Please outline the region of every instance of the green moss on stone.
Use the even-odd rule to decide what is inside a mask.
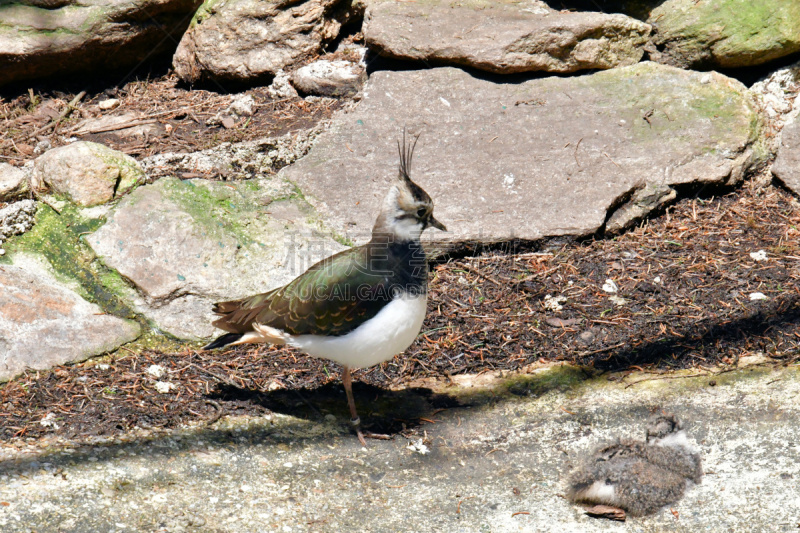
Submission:
[[[205,0],[196,11],[190,24],[190,28],[201,23],[216,12],[216,11],[225,0]]]
[[[63,208],[60,214],[45,204],[39,204],[35,225],[29,232],[9,239],[4,246],[8,253],[0,261],[10,263],[16,253],[28,253],[46,258],[59,280],[73,286],[77,284],[79,294],[89,302],[97,304],[106,312],[123,318],[134,319],[136,315],[120,296],[120,283],[124,283],[118,275],[97,261],[94,252],[82,240],[82,235],[93,232],[103,224],[103,219],[88,219],[81,217],[74,205],[68,204]]]
[[[228,186],[224,183],[183,181],[173,178],[166,178],[159,181],[159,185],[163,186],[168,198],[177,204],[209,235],[222,240],[232,235],[243,247],[255,242],[246,230],[246,217],[242,213],[247,213],[252,216],[258,216],[255,209],[257,202],[248,188],[237,185]]]
[[[513,373],[505,377],[501,377],[482,385],[473,385],[462,387],[458,385],[444,387],[439,391],[456,399],[464,405],[481,405],[503,399],[507,400],[517,397],[539,397],[552,391],[577,393],[577,389],[592,379],[592,373],[581,367],[560,364],[543,368],[530,373]]]
[[[755,2],[748,0],[722,0],[718,1],[670,0],[652,11],[650,21],[658,26],[658,42],[665,43],[672,55],[687,59],[689,64],[713,60],[714,64],[725,67],[737,67],[764,63],[800,50],[800,2],[792,0],[766,0]]]
[[[152,327],[150,328],[143,328],[144,333],[134,341],[125,345],[124,349],[120,348],[110,354],[115,358],[129,355],[132,353],[138,354],[147,350],[153,350],[168,353],[173,353],[178,352],[188,347],[199,349],[206,343],[191,343],[177,339],[158,330]]]
[[[745,141],[747,145],[756,141],[761,127],[759,116],[745,87],[734,80],[724,81],[709,73],[693,73],[656,63],[644,62],[633,66],[609,70],[581,78],[582,85],[608,96],[610,112],[618,113],[618,107],[609,102],[623,97],[630,114],[623,117],[632,126],[635,142],[661,144],[666,140],[691,143],[694,136],[686,130],[686,125],[706,120],[715,128],[715,144],[735,143]],[[712,76],[711,80],[704,80],[708,76]]]

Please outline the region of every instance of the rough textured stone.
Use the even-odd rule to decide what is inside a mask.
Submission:
[[[656,47],[650,54],[651,59],[681,67],[722,67],[727,68],[757,65],[800,51],[800,3],[795,0],[765,0],[757,2],[745,0],[668,0],[652,11],[648,20],[654,27],[653,43]]]
[[[773,165],[772,170],[773,174],[788,188],[796,194],[800,196],[800,121],[797,120],[785,126],[781,138],[781,143],[776,160]]]
[[[133,67],[146,60],[174,50],[175,43],[188,26],[191,15],[200,4],[200,0],[73,0],[56,2],[28,2],[0,3],[0,85],[12,82],[91,70],[98,71]]]
[[[650,25],[624,15],[586,12],[565,12],[536,10],[508,3],[474,6],[432,1],[415,3],[393,2],[378,3],[367,8],[363,32],[368,45],[382,55],[403,59],[468,66],[496,73],[510,73],[532,71],[569,72],[585,69],[604,69],[636,63],[642,58],[650,32]]]
[[[605,231],[609,233],[614,233],[623,230],[653,211],[673,201],[677,195],[676,191],[667,185],[655,183],[647,183],[632,194],[631,198],[612,214],[606,222]]]
[[[289,74],[282,69],[279,69],[267,89],[269,95],[274,99],[289,99],[298,97],[298,94],[296,90],[291,84]]]
[[[182,181],[172,178],[162,178],[154,184],[141,187],[122,200],[115,210],[107,215],[108,222],[85,240],[105,262],[137,286],[138,293],[129,295],[135,309],[154,321],[161,329],[181,338],[207,338],[213,334],[211,305],[216,301],[241,297],[285,284],[320,259],[342,249],[341,245],[317,231],[313,211],[298,197],[292,184],[276,178],[230,183],[201,180]]]
[[[357,93],[362,87],[367,78],[366,68],[362,65],[342,60],[331,61],[327,60],[318,60],[297,70],[291,76],[291,83],[300,93],[325,96],[351,96]]]
[[[0,246],[10,237],[15,235],[19,235],[29,230],[34,225],[37,206],[35,200],[21,200],[0,209]]]
[[[457,68],[373,73],[363,92],[363,99],[352,112],[338,115],[329,130],[320,135],[308,155],[279,174],[299,186],[329,225],[358,242],[365,241],[386,189],[397,173],[397,141],[404,127],[421,135],[410,174],[435,198],[437,218],[446,224],[451,232],[427,232],[429,238],[461,242],[474,240],[492,243],[512,238],[537,239],[548,236],[592,234],[602,227],[610,209],[639,189],[689,183],[736,183],[752,160],[765,156],[751,149],[760,124],[747,90],[739,82],[715,73],[694,73],[653,63],[644,63],[579,77],[535,79],[515,84],[498,84],[476,78]]]
[[[197,13],[188,31],[184,34],[173,59],[174,68],[180,78],[188,82],[198,82],[212,80],[219,82],[228,81],[240,82],[253,81],[273,76],[279,71],[321,50],[322,45],[337,37],[343,20],[347,18],[346,2],[339,0],[309,0],[302,2],[291,0],[206,0]]]
[[[114,349],[137,338],[141,329],[137,323],[104,314],[99,307],[86,301],[73,291],[59,283],[45,267],[32,258],[18,254],[14,258],[13,264],[0,264],[0,381],[10,379],[26,369],[45,369],[63,363],[81,361]]]
[[[330,387],[301,392],[304,400],[324,412],[334,408],[333,423],[306,407],[292,391],[260,392],[275,411],[259,417],[225,417],[216,424],[160,433],[133,431],[120,438],[91,439],[67,445],[49,439],[37,444],[18,442],[0,448],[4,469],[0,500],[8,503],[0,512],[0,528],[6,533],[38,531],[121,531],[191,531],[253,532],[267,529],[301,531],[394,533],[398,532],[652,533],[677,532],[787,533],[795,530],[800,506],[800,451],[795,434],[800,420],[798,367],[769,366],[714,375],[704,372],[693,378],[680,374],[658,375],[630,372],[586,380],[583,370],[557,367],[493,382],[497,376],[457,376],[436,390],[449,396],[472,392],[464,408],[451,401],[447,410],[431,404],[427,388],[389,392],[354,384],[356,403],[381,417],[436,419],[423,427],[427,440],[397,436],[391,441],[370,440],[364,451],[347,427],[343,393],[332,399]],[[648,516],[617,523],[590,518],[564,498],[567,473],[593,447],[616,438],[643,438],[643,425],[652,412],[673,412],[685,422],[689,443],[698,447],[706,473],[701,483],[688,489],[683,499]],[[430,451],[425,456],[412,450],[421,444]],[[141,365],[142,382],[153,383]],[[158,401],[167,404],[171,396],[160,396]],[[169,395],[186,394],[180,388]],[[513,397],[508,390],[524,391]]]
[[[142,159],[141,164],[150,179],[165,176],[181,176],[183,172],[195,175],[199,173],[210,176],[220,176],[228,180],[235,180],[269,176],[278,170],[290,164],[307,153],[313,141],[323,129],[324,125],[320,124],[312,128],[281,136],[237,143],[222,143],[210,149],[188,153],[163,153]]]
[[[0,162],[0,201],[7,201],[15,199],[25,194],[29,189],[27,180],[24,172],[9,164]]]
[[[144,179],[144,172],[136,161],[130,156],[97,143],[87,142],[77,142],[50,150],[35,160],[31,183],[34,189],[43,190],[48,187],[58,194],[64,195],[79,205],[90,206],[101,204],[111,200],[123,193]]]
[[[765,127],[761,134],[762,139],[771,153],[775,153],[778,149],[781,137],[781,132],[785,124],[795,119],[800,112],[800,106],[798,106],[798,94],[800,94],[800,63],[795,63],[789,66],[777,70],[750,86],[750,92],[758,98],[760,113],[764,121]]]

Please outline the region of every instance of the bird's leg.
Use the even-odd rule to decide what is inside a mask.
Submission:
[[[354,399],[352,391],[352,379],[349,367],[345,366],[344,365],[342,379],[346,394],[351,415],[351,424],[354,428],[356,430],[357,436],[363,447],[366,447],[366,442],[363,434],[360,428],[360,419],[357,413]]]

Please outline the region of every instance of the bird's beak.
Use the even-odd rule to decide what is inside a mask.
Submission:
[[[431,216],[428,223],[431,226],[435,228],[443,231],[447,231],[447,230],[446,226],[437,220],[432,216]]]

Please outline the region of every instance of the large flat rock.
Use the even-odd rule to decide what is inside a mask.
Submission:
[[[0,2],[0,85],[25,80],[92,70],[97,72],[130,68],[174,50],[175,43],[188,26],[191,16],[202,0],[65,0],[59,1]]]
[[[19,254],[14,257],[13,264],[0,264],[0,381],[9,380],[27,369],[46,369],[64,363],[81,361],[112,350],[139,337],[140,329],[138,323],[104,314],[99,306],[89,303],[68,287],[59,282],[50,272],[46,265],[30,256]]]
[[[796,366],[772,369],[768,367],[690,378],[629,372],[585,381],[580,369],[543,370],[493,387],[476,383],[475,393],[490,398],[489,403],[471,402],[469,406],[413,411],[413,389],[389,407],[408,420],[422,415],[428,455],[407,448],[423,439],[398,436],[392,441],[370,441],[365,451],[345,428],[346,420],[330,424],[317,414],[303,420],[280,412],[257,418],[224,419],[216,425],[158,435],[130,435],[94,445],[12,448],[0,449],[4,476],[0,480],[0,528],[9,533],[36,531],[187,531],[254,532],[258,531],[475,532],[663,533],[672,532],[795,532],[800,511],[800,450],[795,433],[800,420],[800,379]],[[700,484],[688,489],[683,499],[651,515],[620,523],[590,518],[564,498],[567,473],[593,447],[618,437],[642,439],[646,418],[661,410],[674,413],[685,422],[690,442],[700,448],[705,474]],[[356,382],[356,398],[378,410],[389,394],[363,390]],[[442,387],[446,394],[456,394],[470,378],[455,375],[455,386]],[[305,390],[304,398],[323,409],[327,406]],[[510,387],[530,394],[509,395]]]
[[[795,0],[763,0],[755,3],[745,0],[667,0],[652,11],[648,20],[655,28],[653,43],[657,49],[650,53],[651,58],[673,65],[692,68],[710,68],[717,67],[730,68],[757,65],[800,51],[800,3]]]
[[[155,322],[157,327],[177,337],[190,339],[207,338],[214,334],[211,306],[215,301],[242,297],[285,284],[320,259],[345,247],[317,230],[318,222],[312,209],[299,198],[290,183],[277,179],[263,179],[229,183],[200,180],[183,181],[173,178],[163,178],[154,184],[141,187],[126,197],[107,217],[107,223],[85,239],[107,266],[115,269],[136,288],[124,297],[133,302],[133,308]]]
[[[515,83],[497,83],[475,77],[457,68],[373,73],[365,88],[362,102],[351,112],[338,115],[329,130],[320,136],[308,155],[278,174],[298,185],[329,225],[358,243],[366,241],[385,192],[397,173],[397,142],[404,128],[421,135],[410,174],[436,201],[436,216],[448,226],[450,233],[429,232],[428,237],[448,241],[495,242],[513,238],[534,239],[550,236],[591,234],[602,228],[609,213],[636,192],[647,188],[660,191],[659,198],[669,195],[669,186],[692,183],[736,183],[754,158],[751,148],[760,122],[746,90],[739,82],[718,74],[689,72],[649,62],[579,77],[534,79]],[[647,209],[631,209],[632,216],[641,216]],[[615,220],[617,228],[631,220]]]
[[[649,25],[624,15],[593,12],[561,12],[523,2],[475,2],[457,3],[438,1],[420,2],[376,2],[367,7],[363,31],[367,45],[382,55],[401,59],[467,66],[496,73],[543,71],[565,73],[588,69],[604,69],[637,63],[642,57],[651,29]]]

